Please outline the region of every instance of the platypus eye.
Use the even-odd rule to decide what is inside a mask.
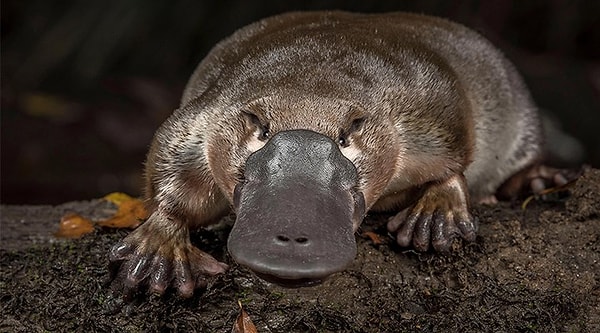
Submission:
[[[268,127],[264,127],[260,129],[262,130],[261,131],[258,138],[260,139],[258,140],[264,140],[262,141],[269,139],[270,135],[270,131],[269,131]]]
[[[349,139],[349,136],[353,133],[359,130],[362,126],[365,120],[365,116],[360,118],[354,119],[350,125],[347,129],[341,129],[338,137],[337,142],[341,147],[346,147],[350,146],[351,143]]]
[[[259,131],[258,138],[259,140],[264,141],[270,138],[270,136],[269,123],[264,122],[255,114],[250,111],[242,111],[243,114],[249,119],[251,123],[257,127],[258,127]]]

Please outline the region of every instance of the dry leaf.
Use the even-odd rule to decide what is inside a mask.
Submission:
[[[242,306],[241,301],[237,301],[240,308],[240,312],[234,324],[231,333],[257,333],[257,330],[255,326],[252,322],[250,318]]]
[[[385,243],[381,236],[373,232],[367,231],[362,233],[362,236],[365,237],[369,238],[374,245],[380,245]]]
[[[118,209],[114,216],[104,221],[98,223],[99,226],[114,228],[136,228],[141,222],[143,220],[147,218],[147,213],[143,203],[141,200],[134,198],[122,193],[113,193],[106,196],[105,199],[117,205]]]
[[[92,221],[74,213],[70,213],[62,217],[60,222],[59,229],[54,235],[61,238],[79,238],[85,234],[91,233],[94,229]]]

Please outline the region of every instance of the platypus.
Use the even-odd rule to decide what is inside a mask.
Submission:
[[[126,294],[141,285],[160,295],[170,286],[187,298],[210,277],[225,271],[228,266],[190,244],[189,230],[211,225],[233,210],[236,216],[227,244],[231,258],[263,278],[289,287],[315,284],[344,269],[356,256],[355,232],[369,210],[394,212],[387,225],[399,245],[420,250],[448,251],[456,238],[474,241],[478,226],[470,211],[471,202],[495,202],[498,193],[511,196],[524,185],[566,181],[560,175],[542,167],[542,134],[538,112],[519,74],[501,52],[479,34],[459,24],[444,19],[409,13],[363,14],[340,12],[294,12],[267,18],[243,28],[216,45],[195,70],[184,91],[180,106],[157,131],[145,163],[145,192],[149,218],[110,250],[110,257],[118,283]]]

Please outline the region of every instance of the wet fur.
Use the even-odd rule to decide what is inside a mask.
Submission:
[[[375,15],[318,12],[287,14],[261,21],[242,29],[216,46],[198,67],[185,90],[181,106],[157,134],[147,165],[148,199],[164,203],[160,193],[169,193],[168,204],[196,221],[225,212],[247,156],[261,145],[249,145],[256,130],[241,117],[242,110],[252,108],[269,124],[273,133],[286,129],[305,128],[336,137],[346,124],[352,107],[369,116],[364,126],[352,139],[355,152],[350,156],[357,166],[368,208],[391,209],[400,203],[388,199],[416,185],[447,178],[454,174],[465,172],[471,195],[476,199],[491,195],[512,174],[527,167],[539,156],[540,140],[539,126],[534,107],[520,78],[502,54],[476,33],[460,25],[441,19],[406,13]]]
[[[363,194],[366,209],[399,211],[387,226],[396,233],[399,244],[427,251],[430,242],[436,250],[447,251],[456,235],[471,241],[475,238],[476,225],[468,211],[469,201],[488,198],[515,173],[527,174],[525,170],[539,158],[541,135],[535,108],[519,75],[498,50],[476,33],[458,24],[438,18],[402,13],[364,15],[340,12],[287,13],[260,21],[241,29],[217,45],[198,66],[185,89],[180,106],[156,133],[146,161],[146,197],[151,216],[141,227],[115,246],[111,252],[111,262],[122,262],[119,275],[126,293],[144,283],[160,293],[169,285],[175,285],[183,296],[190,296],[194,288],[205,284],[205,277],[223,272],[227,267],[189,244],[189,229],[214,223],[231,210],[235,185],[242,181],[245,161],[267,141],[266,134],[295,129],[313,130],[340,142],[340,151],[353,162],[358,172],[357,193]],[[355,230],[363,219],[360,215],[354,223]],[[167,266],[180,267],[173,271],[164,271]]]

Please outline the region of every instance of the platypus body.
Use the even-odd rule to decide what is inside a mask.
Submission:
[[[190,244],[188,230],[213,224],[233,209],[237,217],[227,245],[233,259],[267,280],[290,286],[310,285],[344,269],[356,256],[355,232],[369,210],[396,212],[387,225],[399,244],[421,250],[447,251],[456,237],[474,241],[478,225],[469,211],[470,201],[492,201],[503,184],[523,183],[541,156],[541,129],[536,109],[519,75],[503,55],[481,36],[463,26],[440,18],[405,13],[359,14],[340,12],[297,12],[268,18],[243,28],[215,46],[194,72],[183,94],[181,105],[156,133],[146,162],[146,195],[150,215],[147,221],[112,249],[110,256],[125,292],[143,284],[159,294],[174,286],[182,296],[190,296],[195,288],[205,285],[208,277],[225,271],[227,266]]]

